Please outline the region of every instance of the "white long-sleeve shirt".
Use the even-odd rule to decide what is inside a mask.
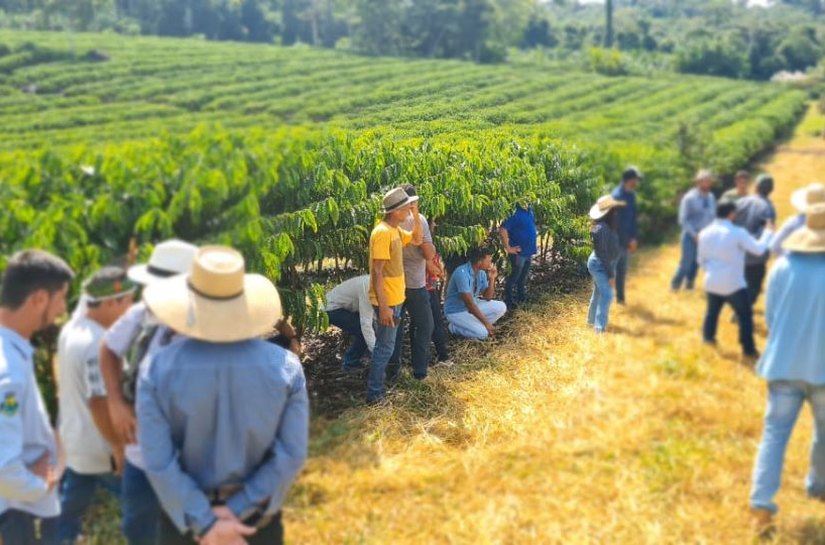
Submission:
[[[38,517],[52,517],[59,514],[59,500],[56,490],[49,491],[45,480],[31,472],[28,468],[48,452],[51,464],[57,463],[57,445],[45,406],[37,386],[34,370],[33,355],[34,350],[29,342],[11,329],[0,327],[0,514],[10,509],[23,511]]]
[[[326,293],[326,310],[330,311],[342,309],[359,314],[359,319],[361,330],[369,350],[373,351],[375,344],[375,334],[373,328],[374,309],[369,297],[370,275],[364,275],[347,280]]]
[[[782,245],[787,238],[796,231],[804,227],[805,225],[806,219],[804,214],[798,214],[785,221],[773,239],[771,246],[771,254],[775,257],[786,255],[787,253],[782,247]]]
[[[773,231],[766,228],[758,241],[745,230],[726,219],[718,219],[699,234],[698,249],[698,262],[706,273],[704,285],[706,292],[723,296],[727,296],[747,287],[745,275],[745,259],[747,253],[760,255],[767,251],[773,237]]]

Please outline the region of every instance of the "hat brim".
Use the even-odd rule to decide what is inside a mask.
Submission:
[[[598,203],[594,204],[589,211],[589,215],[591,219],[596,220],[604,218],[613,208],[625,207],[626,203],[622,201],[616,201],[609,206],[605,209],[600,209]]]
[[[244,278],[244,292],[233,299],[214,299],[197,294],[188,287],[188,275],[181,275],[155,282],[147,287],[143,296],[147,306],[160,322],[180,334],[192,338],[214,343],[228,343],[256,338],[270,333],[279,319],[283,317],[281,300],[276,288],[266,277],[248,273]]]
[[[144,286],[148,286],[160,281],[169,279],[169,276],[159,276],[149,272],[148,265],[144,264],[136,265],[129,268],[127,272],[127,277],[134,282]]]
[[[808,188],[801,188],[793,192],[790,200],[792,205],[798,212],[803,213],[805,212],[809,205],[808,202]]]
[[[408,196],[406,200],[390,208],[383,208],[384,213],[388,213],[399,210],[418,201],[420,196]]]
[[[794,232],[786,239],[782,245],[783,249],[791,252],[802,253],[825,253],[825,230],[814,230],[807,228],[803,228]]]

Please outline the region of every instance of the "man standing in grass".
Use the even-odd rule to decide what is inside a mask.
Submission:
[[[505,302],[508,308],[513,309],[527,300],[527,283],[533,257],[537,252],[537,228],[533,208],[526,203],[518,203],[515,212],[503,222],[499,230],[499,234],[510,264],[510,270],[505,285]]]
[[[396,338],[402,307],[405,300],[405,278],[403,262],[403,248],[409,245],[420,246],[423,241],[423,229],[420,221],[414,221],[412,231],[408,231],[398,227],[410,217],[419,218],[417,202],[419,197],[410,197],[403,188],[399,187],[386,193],[383,200],[383,219],[372,231],[369,244],[370,274],[370,299],[375,311],[374,325],[375,335],[375,346],[372,357],[372,362],[368,377],[367,396],[367,403],[377,403],[384,398],[387,365],[395,349]]]
[[[638,184],[643,178],[641,173],[636,167],[629,167],[622,173],[622,182],[612,191],[612,196],[616,201],[624,202],[625,206],[618,208],[616,213],[618,217],[617,230],[621,251],[616,267],[615,283],[616,287],[616,300],[619,305],[625,305],[625,287],[630,255],[638,249],[638,221],[637,216],[636,193]]]
[[[698,272],[697,249],[699,234],[702,230],[713,222],[716,210],[716,200],[711,191],[714,181],[712,173],[708,170],[703,169],[694,177],[695,187],[685,194],[681,201],[679,211],[678,220],[682,230],[681,244],[682,248],[681,260],[676,273],[671,282],[671,287],[674,292],[684,287],[689,290],[693,289]]]
[[[60,506],[56,488],[61,476],[58,443],[37,384],[34,362],[34,349],[29,341],[34,334],[51,326],[66,310],[65,298],[74,274],[64,261],[43,251],[29,250],[14,255],[7,263],[0,290],[0,543],[7,545],[50,545],[54,543]]]
[[[740,331],[739,338],[745,360],[755,360],[758,356],[753,337],[753,322],[752,307],[744,272],[746,254],[760,255],[769,249],[773,233],[773,224],[768,224],[764,230],[760,239],[756,240],[744,229],[734,224],[736,213],[736,204],[732,202],[723,202],[718,205],[716,221],[700,233],[698,245],[698,261],[706,271],[705,286],[708,301],[703,330],[704,341],[709,344],[716,344],[716,337],[719,315],[723,306],[727,303],[735,309]]]
[[[67,467],[61,486],[61,513],[58,526],[59,545],[73,545],[82,531],[82,518],[94,500],[96,488],[101,487],[120,499],[120,480],[114,473],[122,469],[123,445],[111,424],[107,407],[106,390],[100,371],[99,358],[101,341],[107,329],[119,319],[132,303],[136,285],[127,279],[125,270],[118,267],[103,267],[84,283],[82,300],[75,316],[61,330],[58,342],[57,366],[60,433],[67,455]]]
[[[764,423],[764,430],[755,463],[750,501],[758,531],[765,534],[772,530],[772,520],[778,508],[773,500],[780,487],[785,451],[801,408],[806,401],[812,405],[815,426],[810,469],[806,484],[808,495],[819,500],[825,499],[825,334],[825,219],[825,204],[816,204],[806,210],[806,226],[790,235],[783,246],[789,253],[777,262],[771,273],[767,287],[766,319],[770,332],[764,355],[756,370],[768,383],[768,400]]]
[[[741,199],[737,201],[736,224],[744,228],[755,237],[760,237],[767,224],[776,222],[776,213],[773,203],[768,199],[774,188],[774,180],[770,175],[762,174],[757,178],[755,194]],[[745,275],[748,285],[748,292],[752,305],[756,302],[761,292],[767,269],[767,263],[770,256],[769,251],[765,251],[762,255],[753,255],[749,254],[746,258],[745,269]]]
[[[395,349],[386,372],[391,377],[397,376],[400,371],[402,356],[404,315],[410,315],[410,335],[411,361],[414,378],[422,380],[427,376],[431,350],[431,339],[434,327],[434,320],[430,305],[428,292],[426,288],[427,264],[435,258],[436,252],[427,218],[418,212],[416,215],[411,214],[399,227],[404,230],[412,232],[415,228],[415,223],[419,223],[422,234],[422,243],[418,245],[407,245],[403,250],[403,258],[405,285],[405,301],[403,305],[402,317],[397,331]],[[418,198],[415,188],[408,183],[401,187],[412,198]]]
[[[735,174],[734,181],[734,187],[724,192],[720,200],[735,202],[750,195],[751,181],[751,177],[749,172],[745,170],[740,170]]]
[[[477,340],[484,340],[496,333],[495,323],[506,314],[507,308],[505,302],[493,300],[495,293],[495,283],[498,273],[492,259],[490,251],[486,249],[475,249],[470,252],[467,262],[456,269],[450,277],[444,308],[450,331],[455,335]]]

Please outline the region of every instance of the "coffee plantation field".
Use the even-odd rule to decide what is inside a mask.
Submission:
[[[113,257],[125,254],[133,238],[147,251],[150,242],[170,236],[234,244],[244,251],[252,267],[278,280],[290,311],[300,324],[323,327],[324,316],[319,310],[324,271],[362,269],[366,262],[366,241],[384,189],[407,181],[418,187],[424,213],[441,221],[437,244],[448,257],[484,240],[520,199],[534,203],[543,234],[555,240],[555,250],[573,257],[587,252],[585,209],[624,164],[635,163],[648,174],[642,190],[644,229],[648,237],[661,236],[672,222],[673,206],[692,169],[704,164],[724,175],[740,168],[791,130],[805,107],[806,95],[775,85],[697,77],[606,77],[551,64],[487,66],[458,62],[363,57],[337,51],[112,35],[11,32],[0,32],[0,198],[8,210],[0,219],[0,254],[31,245],[55,249],[83,273]]]

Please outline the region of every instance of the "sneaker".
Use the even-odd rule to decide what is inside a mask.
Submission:
[[[753,519],[752,526],[757,537],[763,540],[768,540],[772,538],[776,528],[773,520],[774,516],[772,512],[764,509],[753,509],[752,511]]]
[[[751,354],[742,354],[742,363],[752,365],[756,364],[761,356],[760,352],[757,351]]]
[[[439,360],[434,366],[434,368],[449,368],[454,366],[455,362],[451,359],[448,359],[444,360]]]
[[[713,347],[719,346],[716,340],[715,339],[711,340],[707,339],[703,339],[703,343],[706,345]]]

